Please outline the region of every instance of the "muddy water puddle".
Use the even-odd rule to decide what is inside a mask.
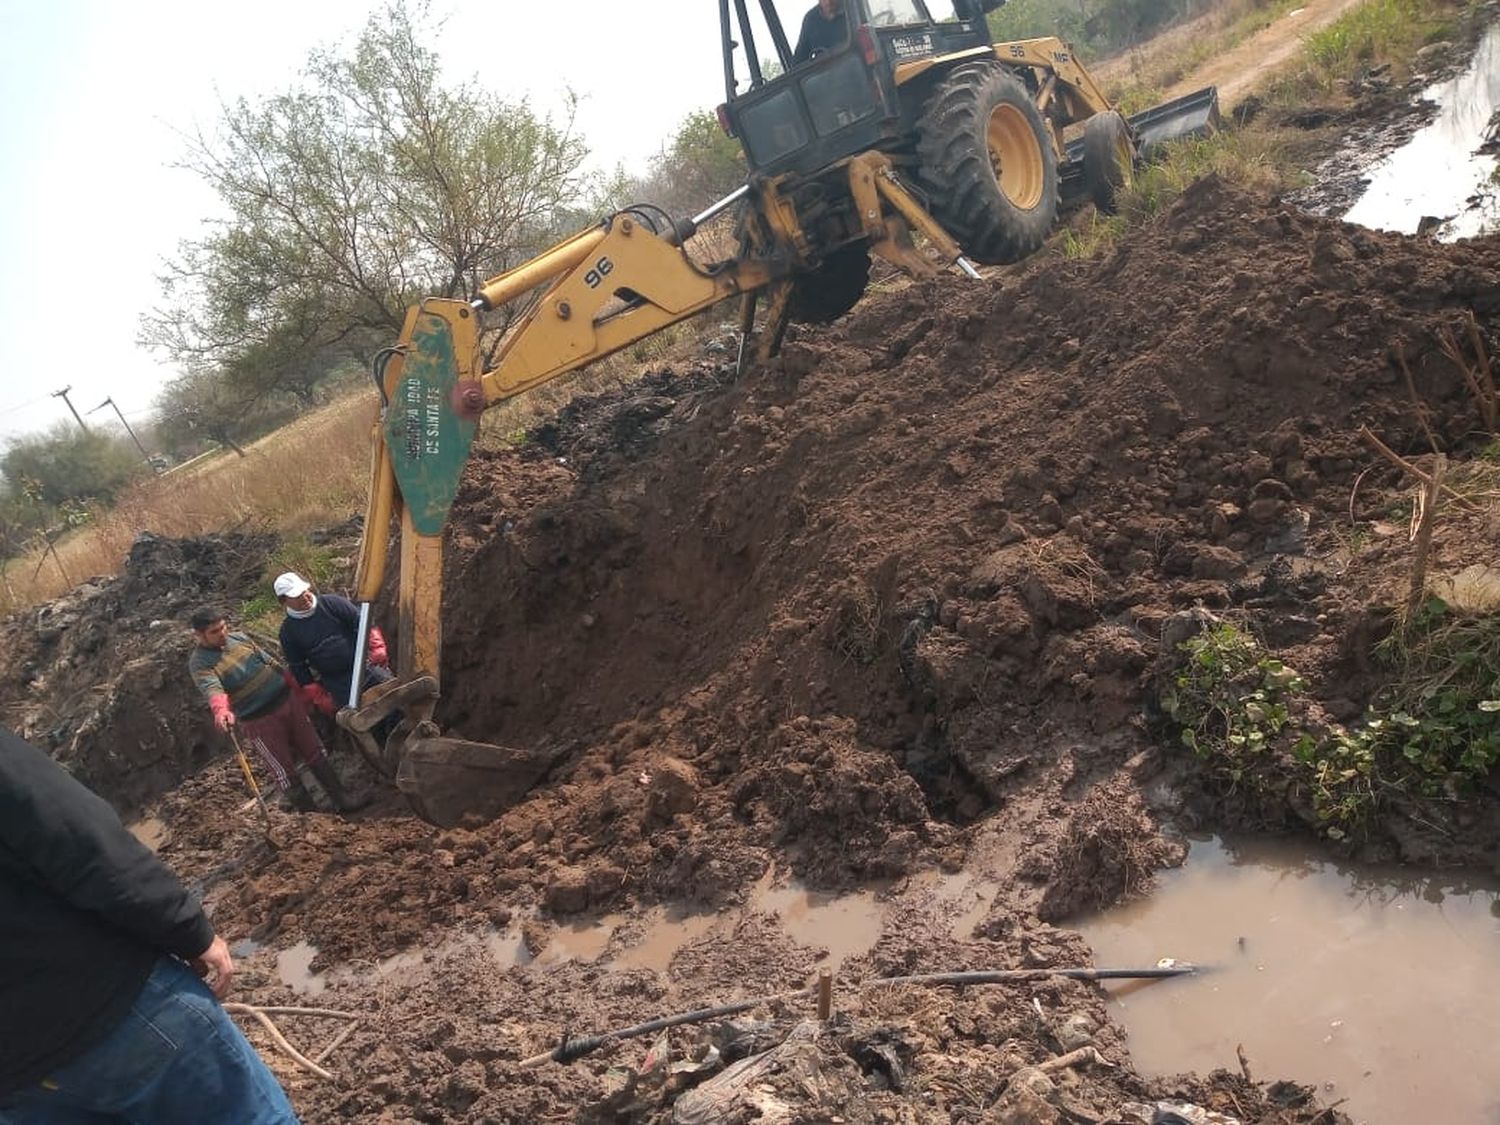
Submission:
[[[827,951],[826,965],[835,970],[847,959],[869,951],[879,939],[883,912],[872,890],[839,896],[821,894],[793,885],[782,887],[766,886],[763,881],[751,898],[751,910],[779,915],[783,931],[798,943]]]
[[[745,906],[737,910],[702,913],[678,905],[656,906],[633,920],[624,915],[612,915],[559,927],[549,934],[547,945],[535,960],[540,967],[571,960],[599,962],[618,968],[665,972],[680,949],[700,940],[731,941],[736,923],[748,913],[776,914],[784,933],[798,943],[826,951],[823,963],[835,969],[847,959],[872,949],[880,935],[883,910],[873,890],[835,896],[811,890],[796,883],[777,885],[774,873],[768,873],[754,888]]]
[[[926,892],[936,901],[942,917],[949,919],[948,929],[952,937],[960,941],[974,938],[978,927],[988,915],[999,886],[997,882],[967,871],[949,874],[937,871],[926,871],[913,876],[909,881],[910,887],[919,892]]]
[[[277,953],[277,973],[282,982],[299,994],[306,996],[318,996],[325,992],[328,984],[326,974],[312,972],[311,964],[317,954],[317,948],[305,940]]]
[[[1115,1015],[1127,1030],[1134,1063],[1148,1075],[1238,1067],[1236,1045],[1242,1044],[1257,1079],[1287,1077],[1318,1086],[1327,1100],[1349,1099],[1342,1107],[1355,1121],[1373,1125],[1419,1122],[1500,1122],[1500,1004],[1500,885],[1494,879],[1349,866],[1324,859],[1297,845],[1261,841],[1227,844],[1208,838],[1195,840],[1183,868],[1163,874],[1152,897],[1080,922],[1100,966],[1134,966],[1170,956],[1215,968],[1204,976],[1146,988],[1114,988]]]
[[[320,973],[311,970],[318,949],[305,940],[276,953],[276,973],[282,983],[304,996],[320,996],[331,983],[370,974],[396,984],[423,971],[424,964],[454,955],[471,956],[477,947],[502,969],[533,967],[541,971],[568,962],[591,962],[615,968],[665,972],[680,949],[702,939],[732,942],[735,924],[748,913],[777,914],[784,932],[795,941],[825,951],[823,964],[835,969],[849,958],[869,951],[879,938],[884,910],[873,890],[835,896],[812,891],[795,883],[778,885],[769,873],[755,888],[744,908],[708,914],[673,905],[655,907],[635,917],[617,913],[553,926],[546,934],[546,943],[533,957],[519,923],[480,934],[459,934],[438,943],[397,954],[370,966],[340,965]],[[970,930],[988,904],[973,902],[976,892],[961,885],[945,889],[958,907],[960,922],[971,915]],[[248,940],[236,946],[237,955],[248,956],[259,948]]]
[[[1426,217],[1443,221],[1434,229],[1439,239],[1450,240],[1494,231],[1500,223],[1500,204],[1492,178],[1496,172],[1495,156],[1479,152],[1492,118],[1500,104],[1500,27],[1498,23],[1484,35],[1468,68],[1457,77],[1428,87],[1421,96],[1439,106],[1435,118],[1368,171],[1369,185],[1344,218],[1351,223],[1410,234],[1417,233]]]

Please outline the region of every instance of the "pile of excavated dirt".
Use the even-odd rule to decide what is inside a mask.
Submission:
[[[716,1001],[795,988],[833,957],[755,907],[757,886],[792,875],[816,890],[872,892],[880,907],[879,937],[839,964],[841,1025],[800,1048],[777,1092],[792,1121],[1131,1121],[1122,1105],[1178,1097],[1254,1122],[1337,1122],[1300,1091],[1223,1074],[1175,1082],[1135,1076],[1096,986],[1059,980],[1000,990],[857,992],[847,983],[897,973],[1086,963],[1088,947],[1054,922],[1147,888],[1153,870],[1181,854],[1158,828],[1163,756],[1145,716],[1163,625],[1197,606],[1236,617],[1296,666],[1333,713],[1362,705],[1376,681],[1357,661],[1370,642],[1370,604],[1396,592],[1410,556],[1405,539],[1373,532],[1355,554],[1342,530],[1352,517],[1367,529],[1405,481],[1358,438],[1364,425],[1400,452],[1425,450],[1424,424],[1459,449],[1476,427],[1473,404],[1435,335],[1472,311],[1492,347],[1500,326],[1500,241],[1437,245],[1314,219],[1207,179],[1100,262],[1035,261],[1001,282],[936,281],[873,297],[832,329],[797,336],[778,360],[735,381],[708,365],[579,404],[530,447],[475,456],[450,525],[443,720],[465,737],[550,750],[557,765],[527,801],[492,824],[437,831],[403,815],[389,797],[356,821],[277,815],[278,848],[262,843],[227,764],[192,778],[156,810],[169,829],[163,855],[204,889],[221,933],[247,945],[246,994],[266,1004],[292,998],[275,955],[306,940],[330,975],[317,1002],[369,1015],[337,1060],[340,1085],[288,1077],[309,1120],[670,1121],[672,1097],[712,1068],[656,1086],[638,1073],[648,1040],[538,1071],[517,1065],[570,1029],[578,1035]],[[721,930],[686,929],[665,967],[630,967],[625,959],[655,903],[709,913]],[[1083,1043],[1123,1066],[1020,1075],[1021,1068]],[[965,927],[931,877],[977,880],[988,906]],[[1494,855],[1484,817],[1454,827],[1438,860]],[[1439,564],[1463,565],[1479,530],[1445,523],[1434,547]],[[596,957],[569,957],[566,944],[609,912],[612,937]],[[676,1059],[699,1039],[675,1032]]]
[[[185,670],[191,643],[187,620],[200,605],[221,605],[229,611],[253,590],[276,543],[272,536],[242,534],[173,541],[144,533],[136,539],[119,577],[91,580],[59,600],[0,620],[0,722],[49,752],[89,786],[122,809],[131,810],[169,790],[224,749]]]

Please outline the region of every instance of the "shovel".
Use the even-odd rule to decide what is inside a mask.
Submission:
[[[266,840],[274,847],[276,843],[271,832],[271,820],[267,803],[255,778],[249,761],[244,751],[235,726],[231,725],[226,729],[234,748],[241,771],[258,804],[263,822]]]

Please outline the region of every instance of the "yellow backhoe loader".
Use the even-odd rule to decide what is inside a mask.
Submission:
[[[490,406],[584,366],[731,297],[740,300],[740,362],[775,354],[788,321],[828,322],[851,309],[867,286],[872,252],[917,277],[951,267],[977,278],[974,263],[1015,262],[1039,249],[1063,207],[1090,200],[1107,211],[1145,150],[1167,139],[1216,127],[1216,94],[1211,88],[1127,120],[1115,110],[1065,44],[1053,38],[993,44],[984,16],[998,0],[956,0],[936,19],[937,0],[843,0],[833,14],[833,46],[799,62],[772,0],[718,0],[727,98],[718,117],[744,149],[749,182],[691,219],[674,221],[652,206],[627,207],[487,283],[469,300],[427,299],[408,310],[400,340],[377,357],[373,373],[383,404],[374,433],[369,499],[356,583],[362,612],[355,667],[362,668],[369,609],[383,586],[391,519],[400,518],[398,678],[379,695],[352,696],[338,718],[423,817],[439,825],[492,818],[521,799],[553,764],[537,753],[445,737],[433,720],[440,692],[443,531],[481,414]],[[737,207],[737,252],[725,261],[700,265],[682,247],[702,224]],[[533,302],[485,364],[481,341],[484,314],[528,295]],[[398,711],[401,719],[382,742],[373,733]]]

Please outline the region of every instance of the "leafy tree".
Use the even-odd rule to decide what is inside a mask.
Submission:
[[[0,458],[0,470],[11,493],[23,496],[44,507],[55,509],[88,501],[109,501],[131,480],[147,470],[133,444],[126,435],[102,428],[81,431],[71,422],[64,422],[41,434],[28,435],[15,441]]]
[[[1209,7],[1214,0],[1011,0],[988,16],[989,28],[997,41],[1056,36],[1096,55],[1111,54],[1133,46],[1168,25]]]
[[[195,369],[184,373],[167,384],[154,401],[158,441],[179,457],[199,451],[210,441],[229,448],[244,457],[239,441],[243,439],[253,402],[235,382],[218,372],[206,369]]]
[[[45,526],[47,521],[45,511],[35,504],[17,488],[7,485],[0,489],[0,578],[3,578],[5,565],[10,560],[23,554],[36,532]]]
[[[554,215],[579,198],[586,148],[572,132],[572,108],[561,125],[539,116],[526,103],[501,100],[472,81],[444,86],[437,56],[423,40],[434,29],[425,12],[398,0],[371,19],[349,53],[317,52],[310,56],[302,86],[269,99],[225,105],[216,132],[192,135],[184,164],[214,188],[230,217],[205,238],[184,243],[162,280],[162,304],[142,322],[142,339],[194,374],[220,372],[244,392],[286,390],[302,395],[333,365],[351,356],[362,362],[399,331],[407,305],[421,296],[461,296],[530,255],[554,236]],[[217,413],[200,405],[191,411],[200,427]]]

